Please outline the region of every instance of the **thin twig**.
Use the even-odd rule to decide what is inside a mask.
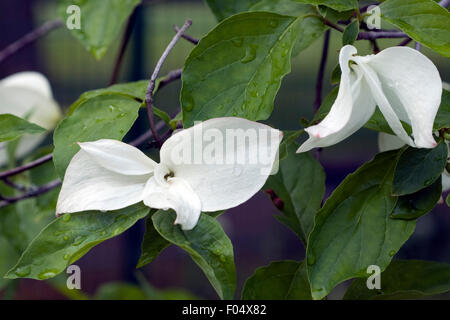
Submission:
[[[4,207],[8,205],[13,204],[19,201],[38,196],[46,193],[56,188],[61,185],[61,180],[57,179],[37,188],[33,190],[16,197],[8,197],[8,198],[0,196],[1,201],[0,202],[0,208]]]
[[[160,81],[158,86],[158,90],[164,87],[168,84],[172,82],[181,78],[182,70],[183,69],[175,69],[177,70],[170,71],[167,76],[166,76]]]
[[[155,140],[160,141],[159,136],[155,127],[154,123],[152,107],[153,97],[153,91],[155,86],[155,82],[162,66],[168,55],[182,35],[192,23],[192,20],[187,20],[183,26],[175,35],[163,53],[157,64],[151,77],[149,85],[146,92],[146,96],[145,100],[146,104],[150,128],[154,136]]]
[[[191,36],[186,34],[182,34],[181,37],[190,42],[194,44],[195,45],[197,45],[199,41],[199,40]],[[177,25],[174,25],[173,27],[175,31],[175,32],[179,32],[180,29],[179,28]]]
[[[413,39],[410,38],[406,39],[399,43],[397,46],[405,46],[409,44],[412,40]]]
[[[121,46],[115,63],[113,72],[108,85],[112,85],[117,82],[117,80],[120,69],[123,59],[123,57],[130,39],[135,24],[136,18],[136,7],[129,19],[123,36]]]
[[[372,43],[374,53],[376,54],[380,52],[380,49],[376,40],[377,39],[372,39],[371,41],[370,39],[371,45]]]
[[[32,31],[13,43],[8,46],[0,52],[0,63],[2,62],[15,53],[29,44],[46,35],[51,31],[60,28],[65,24],[60,20],[53,20],[46,23],[36,29]]]
[[[408,37],[404,32],[396,31],[386,31],[380,30],[382,31],[375,31],[359,32],[357,40],[372,40],[382,38],[403,38]]]
[[[324,78],[325,70],[328,54],[329,45],[330,39],[330,30],[327,30],[325,33],[323,45],[322,57],[321,58],[315,89],[316,95],[314,103],[314,111],[315,113],[319,109],[322,102],[322,93]]]
[[[27,190],[27,187],[18,184],[14,182],[7,178],[4,178],[2,181],[7,185],[15,189],[23,192]]]
[[[13,176],[36,167],[49,161],[52,160],[53,156],[52,154],[48,154],[48,155],[42,157],[38,159],[19,167],[14,168],[0,173],[0,179],[3,179],[8,177]]]
[[[324,24],[331,27],[332,28],[340,32],[343,32],[344,30],[344,29],[337,25],[333,23],[326,19],[324,19]]]

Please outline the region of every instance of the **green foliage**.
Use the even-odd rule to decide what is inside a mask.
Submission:
[[[107,51],[108,47],[114,42],[120,33],[122,27],[135,8],[141,2],[138,0],[115,0],[101,1],[79,0],[60,0],[59,14],[64,22],[70,17],[66,12],[67,8],[71,5],[76,5],[80,7],[81,15],[81,28],[71,30],[72,33],[96,59],[101,59]]]
[[[313,299],[321,299],[327,295],[333,287],[342,281],[356,277],[363,277],[367,275],[366,270],[369,265],[378,265],[383,271],[389,264],[391,259],[413,232],[415,227],[415,221],[390,219],[390,215],[396,204],[397,198],[391,196],[392,178],[398,156],[397,152],[388,152],[379,154],[371,161],[365,164],[354,173],[349,175],[335,190],[316,215],[315,226],[309,238],[307,250],[307,266]]]
[[[437,130],[444,128],[450,128],[450,92],[447,90],[443,89],[442,97],[441,100],[441,104],[435,119],[434,125],[434,129]]]
[[[54,133],[54,143],[55,147],[53,160],[57,171],[60,177],[64,177],[64,173],[72,158],[79,150],[78,142],[94,141],[105,138],[121,140],[132,126],[137,118],[140,105],[136,100],[118,95],[98,95],[81,103],[72,114],[60,122]]]
[[[9,141],[14,140],[26,134],[34,134],[41,133],[46,131],[45,129],[35,124],[29,122],[25,120],[10,114],[0,114],[0,142]]]
[[[357,20],[353,20],[345,29],[343,33],[342,42],[343,46],[350,44],[353,44],[357,39],[359,31],[359,21]]]
[[[400,260],[392,262],[389,266],[381,275],[381,290],[368,290],[365,279],[356,279],[352,284],[345,294],[344,299],[358,300],[379,299],[417,299],[444,293],[450,291],[450,264],[429,261],[411,260]]]
[[[197,120],[204,120],[216,117],[227,116],[238,116],[253,120],[267,119],[272,112],[274,98],[281,84],[281,80],[290,70],[290,56],[299,33],[304,35],[311,31],[310,25],[318,21],[316,17],[301,17],[297,18],[270,13],[255,12],[238,14],[222,22],[207,35],[200,42],[193,50],[186,61],[182,77],[183,85],[181,93],[181,100],[183,115],[183,125],[188,128]],[[318,33],[314,29],[311,33]]]
[[[67,214],[53,221],[39,233],[24,252],[16,265],[4,276],[9,279],[24,278],[29,278],[42,280],[52,278],[63,271],[68,266],[78,260],[91,249],[95,246],[106,240],[116,236],[124,232],[136,223],[136,221],[146,216],[150,209],[142,204],[138,204],[124,209],[108,212],[88,211],[79,213]]]
[[[442,187],[441,178],[438,178],[433,184],[414,193],[406,195],[399,197],[396,206],[391,215],[392,218],[399,219],[415,219],[426,214],[431,211],[438,202],[441,197],[442,193]]]
[[[180,247],[189,253],[192,258],[203,271],[209,280],[221,299],[233,299],[236,286],[236,274],[234,262],[233,247],[229,239],[216,219],[202,213],[199,220],[195,228],[189,231],[183,231],[178,225],[174,225],[175,215],[173,211],[166,211],[158,210],[152,217],[155,229],[168,241]]]
[[[409,0],[406,4],[404,0],[387,0],[380,5],[381,15],[383,19],[396,26],[406,33],[409,37],[430,48],[444,56],[450,57],[450,13],[444,8],[435,2],[430,0]]]
[[[445,168],[447,161],[448,151],[446,143],[442,141],[438,146],[432,149],[420,149],[409,147],[403,152],[400,158],[395,172],[392,191],[394,195],[404,195],[414,193],[430,185],[440,177]]]
[[[271,262],[268,266],[258,268],[253,275],[246,280],[242,295],[242,300],[311,300],[311,295],[310,288],[307,277],[304,262],[288,261]]]
[[[271,189],[283,202],[283,207],[279,210],[284,214],[276,217],[276,218],[293,230],[305,244],[314,224],[314,216],[316,212],[320,207],[325,191],[325,174],[321,166],[310,154],[306,153],[297,154],[296,151],[299,146],[295,143],[288,143],[287,148],[288,156],[280,162],[279,169],[276,175],[270,176],[265,185],[264,190]]]
[[[358,4],[358,0],[294,0],[301,3],[305,3],[317,5],[323,5],[338,11],[344,11],[351,10],[357,8]]]
[[[156,230],[153,224],[151,215],[149,215],[146,220],[146,227],[142,244],[141,245],[141,255],[136,268],[140,268],[151,262],[166,248],[172,244],[160,235]]]

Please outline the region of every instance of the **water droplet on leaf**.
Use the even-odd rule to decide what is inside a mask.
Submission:
[[[241,60],[241,62],[245,64],[250,62],[254,60],[256,57],[256,46],[254,45],[252,45],[248,47],[247,46],[246,51],[244,56]]]
[[[27,266],[23,267],[19,267],[15,272],[15,274],[19,277],[24,277],[30,274],[31,270],[31,268],[30,266]]]

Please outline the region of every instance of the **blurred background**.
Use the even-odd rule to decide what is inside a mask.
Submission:
[[[111,283],[127,283],[128,293],[124,297],[139,297],[138,292],[134,291],[134,285],[144,283],[156,291],[174,288],[186,290],[183,294],[200,298],[218,299],[206,278],[187,253],[173,246],[165,250],[155,261],[136,272],[135,266],[140,254],[140,245],[144,230],[143,220],[125,233],[96,247],[76,263],[82,269],[82,292],[92,295],[102,287],[104,297],[108,297],[108,288],[112,290]],[[107,86],[112,73],[120,42],[120,36],[101,61],[96,61],[64,27],[53,32],[9,58],[0,65],[0,79],[20,71],[39,71],[46,75],[51,83],[56,101],[66,109],[85,91]],[[246,278],[253,274],[256,268],[275,260],[289,259],[300,260],[304,258],[304,247],[295,235],[273,217],[277,212],[268,197],[261,192],[246,203],[227,212],[219,218],[234,246],[238,280],[237,298]],[[181,26],[188,17],[194,21],[187,33],[199,39],[216,25],[216,19],[202,0],[189,1],[169,0],[165,1],[146,1],[136,11],[136,24],[121,67],[119,82],[127,82],[149,78],[158,59],[174,34],[173,25]],[[267,122],[280,130],[299,129],[301,117],[311,119],[313,114],[314,88],[324,39],[320,39],[292,60],[292,73],[285,77],[275,102],[274,112]],[[396,258],[434,260],[450,263],[450,211],[445,205],[438,205],[432,212],[419,220],[414,234],[398,254]],[[347,175],[377,154],[377,133],[363,128],[343,142],[323,150],[320,160],[326,172],[327,196]],[[43,23],[57,17],[55,0],[1,0],[0,5],[0,50]],[[32,280],[21,280],[11,292],[0,291],[0,296],[19,299],[66,299],[66,295],[49,283]],[[179,92],[181,85],[180,81],[170,84],[157,94],[155,105],[171,114],[179,107]],[[169,56],[160,74],[165,74],[171,70],[181,68],[193,45],[182,39]],[[332,30],[325,80],[324,97],[331,90],[330,75],[337,63],[338,51],[341,45],[341,35]],[[424,48],[423,52],[437,65],[443,81],[450,82],[450,65],[448,60]],[[140,118],[125,140],[130,140],[148,129],[145,116]],[[361,54],[372,53],[369,42],[358,41],[357,46]],[[331,300],[342,297],[346,284],[335,289],[330,296]],[[398,44],[398,40],[379,41],[381,48]]]

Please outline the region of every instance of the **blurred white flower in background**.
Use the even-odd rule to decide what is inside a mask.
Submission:
[[[11,114],[38,125],[50,131],[55,128],[62,115],[59,105],[54,101],[49,81],[42,74],[35,72],[20,72],[7,77],[0,81],[0,114]],[[38,146],[46,138],[46,133],[41,134],[27,135],[21,137],[15,152],[15,157],[20,158],[26,155]],[[6,164],[7,158],[6,143],[0,143],[0,166]]]

